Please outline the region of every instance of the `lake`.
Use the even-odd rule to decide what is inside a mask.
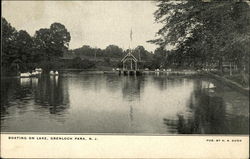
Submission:
[[[249,97],[242,94],[212,79],[207,78],[189,77],[156,74],[137,76],[119,76],[115,74],[84,74],[80,72],[69,72],[60,74],[60,76],[43,76],[38,78],[6,79],[1,79],[1,131],[6,132],[40,132],[73,133],[105,133],[148,134],[249,134]]]

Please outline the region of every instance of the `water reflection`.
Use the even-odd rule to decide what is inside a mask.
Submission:
[[[134,116],[136,116],[136,107],[139,107],[139,104],[143,94],[144,94],[144,88],[145,78],[140,76],[125,76],[122,80],[122,96],[125,103],[126,101],[129,108],[129,126],[131,130],[134,130],[135,125]]]
[[[144,85],[144,79],[143,77],[131,76],[125,76],[122,80],[122,89],[123,99],[127,101],[133,101],[140,100],[143,89]]]
[[[33,81],[33,79],[27,79],[9,78],[11,79],[1,80],[1,117],[3,117],[10,114],[8,110],[8,107],[11,105],[15,105],[16,107],[21,109],[22,110],[18,113],[22,113],[26,111],[28,107],[24,106],[29,103],[32,95],[33,93],[31,87],[33,87],[35,85]]]
[[[37,85],[37,89],[34,89],[35,103],[49,108],[49,112],[52,114],[56,114],[61,112],[68,108],[69,98],[67,86],[67,84],[64,84],[60,77],[56,76],[42,76],[39,80]],[[64,80],[64,82],[68,82],[66,81]]]
[[[153,82],[160,90],[164,90],[168,88],[175,87],[179,85],[185,84],[186,79],[184,80],[183,78],[177,77],[174,78],[170,76],[162,75],[156,75],[158,76],[153,76],[152,78]]]
[[[1,116],[4,117],[10,113],[19,112],[19,114],[24,113],[31,107],[39,112],[41,107],[46,107],[52,115],[60,112],[68,108],[69,101],[68,96],[67,85],[63,83],[61,79],[57,76],[43,76],[39,78],[26,78],[16,79],[2,80],[1,83],[2,87],[1,90],[1,112],[2,112]],[[12,106],[16,106],[16,109],[12,109],[9,112],[7,108]]]
[[[8,109],[8,105],[10,105],[10,102],[13,95],[17,93],[16,92],[15,88],[18,88],[17,81],[19,79],[3,79],[5,80],[1,80],[1,121],[3,116],[4,117],[7,113],[8,115],[7,107]]]
[[[248,134],[249,105],[249,98],[242,95],[214,81],[205,79],[191,78],[189,79],[180,77],[160,75],[128,76],[83,74],[75,73],[71,73],[60,76],[41,76],[40,78],[14,79],[1,80],[1,113],[1,119],[2,123],[1,127],[3,131],[26,131],[43,132],[47,131],[54,132],[87,133],[143,133],[168,134],[172,133],[185,134],[232,134],[236,133],[243,134]]]
[[[164,124],[172,130],[177,130],[177,133],[182,134],[229,134],[227,133],[234,134],[249,134],[249,127],[248,123],[249,117],[242,115],[230,115],[226,110],[227,105],[222,97],[217,96],[214,93],[214,88],[208,87],[211,85],[209,82],[205,82],[197,81],[194,91],[191,96],[188,106],[189,110],[184,113],[178,113],[176,119],[177,120],[164,118]]]

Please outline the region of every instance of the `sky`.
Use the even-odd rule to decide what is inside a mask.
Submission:
[[[145,41],[155,39],[155,33],[160,29],[161,25],[154,22],[154,18],[153,13],[157,8],[155,4],[157,2],[147,1],[2,1],[2,15],[9,23],[18,30],[26,30],[32,37],[37,29],[44,28],[49,28],[52,23],[58,22],[64,25],[71,34],[71,39],[69,47],[71,49],[78,48],[84,45],[89,45],[92,47],[96,47],[104,49],[107,46],[111,44],[117,45],[125,50],[131,45],[131,49],[139,45],[143,45],[148,51],[153,51],[158,47]],[[130,43],[130,35],[131,27],[133,32],[132,39],[133,37],[132,43]]]

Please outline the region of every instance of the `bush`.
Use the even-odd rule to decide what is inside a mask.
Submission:
[[[108,64],[110,64],[111,60],[110,58],[106,57],[105,56],[104,61]]]
[[[95,67],[95,63],[86,59],[84,59],[83,61],[82,59],[81,66],[82,69],[94,68]]]

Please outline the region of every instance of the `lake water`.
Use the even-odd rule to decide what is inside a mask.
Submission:
[[[120,76],[113,74],[83,74],[77,73],[64,73],[57,77],[44,76],[39,78],[5,79],[1,81],[1,131],[6,132],[49,132],[72,133],[113,133],[166,134],[249,134],[249,97],[241,94],[211,79],[201,78],[186,78],[178,76],[153,74],[154,75],[132,76]]]

